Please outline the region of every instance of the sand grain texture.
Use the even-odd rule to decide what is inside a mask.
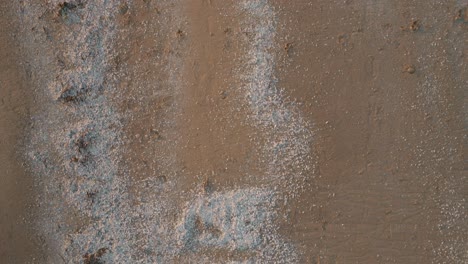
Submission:
[[[95,0],[32,0],[1,3],[0,70],[0,174],[0,263],[416,263],[467,263],[468,232],[466,200],[468,195],[466,165],[467,1],[374,1],[190,0]]]

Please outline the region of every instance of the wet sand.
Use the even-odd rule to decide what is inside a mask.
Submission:
[[[0,239],[0,259],[2,263],[25,263],[31,260],[34,256],[39,254],[37,247],[39,242],[33,234],[32,221],[31,215],[34,211],[34,191],[31,177],[22,165],[24,160],[20,152],[25,134],[29,118],[30,109],[32,101],[30,96],[31,92],[27,74],[22,65],[21,54],[18,49],[17,26],[14,11],[3,1],[0,5],[1,14],[0,23],[0,41],[1,45],[0,52],[1,61],[0,66],[0,156]]]
[[[183,1],[47,1],[2,3],[2,16],[1,111],[1,163],[6,181],[1,186],[0,260],[13,263],[269,263],[465,263],[468,232],[466,208],[467,189],[466,160],[466,70],[467,4],[462,1],[443,2],[307,1],[227,1],[205,0]]]

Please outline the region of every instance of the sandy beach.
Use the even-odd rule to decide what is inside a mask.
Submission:
[[[379,263],[468,263],[468,183],[466,153],[468,1],[460,0],[447,1],[285,0],[94,0],[32,0],[0,2],[0,144],[0,263]]]

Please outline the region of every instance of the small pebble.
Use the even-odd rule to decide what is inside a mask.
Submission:
[[[411,65],[409,65],[405,67],[405,71],[410,74],[414,74],[415,72],[415,67]]]

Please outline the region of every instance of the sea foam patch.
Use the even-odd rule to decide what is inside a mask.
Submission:
[[[188,203],[175,230],[175,235],[180,253],[201,253],[206,256],[214,252],[221,252],[233,258],[231,263],[253,263],[273,261],[279,262],[286,261],[290,263],[296,261],[297,257],[292,247],[282,239],[278,233],[276,201],[277,194],[267,188],[247,188],[201,195]],[[203,258],[199,260],[204,263]]]
[[[272,208],[274,201],[273,193],[259,188],[235,190],[223,193],[216,193],[206,196],[202,196],[198,197],[185,209],[183,219],[177,229],[177,236],[179,245],[188,250],[195,250],[203,248],[221,248],[229,250],[254,250],[263,244],[265,240],[263,236],[262,230],[272,229],[271,223],[275,214]]]

